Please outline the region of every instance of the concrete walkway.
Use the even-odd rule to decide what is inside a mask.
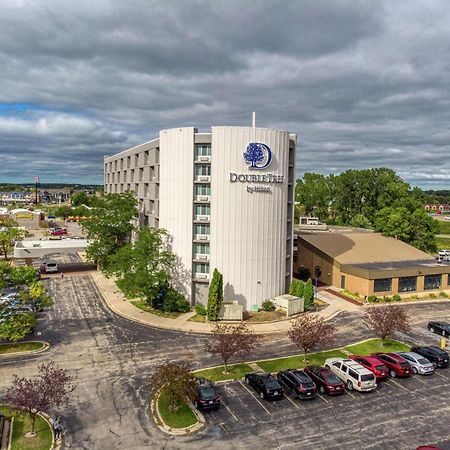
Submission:
[[[211,332],[214,324],[194,322],[187,320],[196,314],[191,312],[181,315],[175,319],[160,317],[144,311],[132,305],[130,301],[126,299],[117,287],[113,279],[106,278],[100,271],[96,272],[91,272],[91,275],[109,308],[114,312],[128,319],[144,325],[160,328],[192,333],[198,333],[203,334]],[[330,294],[326,292],[318,292],[317,297],[329,305],[316,313],[327,321],[343,311],[358,311],[360,307]],[[262,323],[247,323],[249,327],[256,333],[261,334],[284,333],[291,327],[290,318],[282,321]]]

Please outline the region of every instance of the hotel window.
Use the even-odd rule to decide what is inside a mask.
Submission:
[[[210,235],[210,225],[208,224],[195,224],[194,227],[194,233],[197,235]]]
[[[195,195],[198,196],[207,196],[211,195],[211,189],[210,185],[195,185]]]
[[[130,164],[131,158],[129,155],[127,158],[127,168],[130,168]]]
[[[198,176],[209,176],[211,173],[211,166],[209,165],[196,165],[195,168],[195,175]]]
[[[205,244],[195,243],[194,246],[194,253],[196,254],[200,254],[209,255],[209,251],[210,249],[209,244]]]
[[[210,215],[210,205],[195,205],[195,214],[198,215],[202,215],[207,216],[205,215]]]
[[[392,283],[392,279],[390,278],[384,278],[382,279],[378,279],[374,280],[374,292],[387,292],[391,291]]]
[[[143,181],[143,168],[140,168],[139,171],[139,181]]]
[[[123,170],[124,161],[122,158],[120,161],[120,170]]]
[[[401,277],[399,278],[399,282],[398,291],[401,292],[405,292],[416,291],[417,289],[417,277],[413,276],[408,276],[410,277]]]
[[[211,147],[208,143],[208,145],[196,145],[195,148],[195,156],[210,156],[211,154]]]
[[[149,151],[145,151],[144,154],[144,164],[145,166],[149,164]]]
[[[208,274],[209,272],[209,264],[201,263],[195,263],[194,266],[194,272],[197,273],[204,274]]]
[[[438,275],[426,275],[424,278],[424,290],[440,289],[442,280],[442,275],[440,274]]]

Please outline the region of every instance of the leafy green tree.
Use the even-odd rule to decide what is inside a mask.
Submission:
[[[423,251],[436,252],[437,248],[435,237],[439,232],[439,226],[438,222],[428,215],[425,210],[421,209],[416,209],[410,217],[411,237],[409,243],[415,247]]]
[[[68,206],[64,205],[61,206],[54,211],[54,215],[57,217],[62,218],[65,220],[69,217],[73,215],[72,208]]]
[[[217,321],[219,317],[219,313],[223,303],[223,275],[215,267],[212,279],[209,288],[207,308],[207,314],[208,320],[213,321]]]
[[[10,274],[13,269],[13,268],[9,262],[4,261],[0,261],[0,289],[6,287],[7,283],[7,282],[10,278]]]
[[[304,300],[304,306],[305,310],[307,310],[313,305],[314,301],[314,286],[313,286],[311,278],[310,277],[304,286],[303,294]]]
[[[304,282],[300,280],[294,279],[291,282],[289,289],[289,294],[297,297],[302,298],[304,294]]]
[[[148,303],[154,307],[160,306],[157,303],[158,297],[168,292],[171,280],[170,271],[175,259],[173,254],[169,248],[167,243],[168,233],[165,229],[144,228],[138,232],[137,241],[133,244],[126,244],[111,256],[109,267],[106,273],[117,277],[117,286],[128,296],[135,297],[137,296],[144,297]],[[175,297],[174,302],[179,300]]]
[[[21,340],[33,331],[35,324],[36,320],[33,314],[20,312],[12,315],[4,319],[4,320],[0,325],[0,339],[12,342],[14,345],[20,340]]]
[[[23,239],[27,236],[27,231],[17,227],[17,223],[12,220],[4,220],[0,222],[0,247],[6,261],[8,258],[8,253],[12,251],[15,241]]]
[[[84,204],[85,205],[90,206],[89,201],[90,203],[90,198],[86,192],[81,192],[74,194],[71,198],[71,202],[72,206],[77,207]]]
[[[138,217],[137,202],[132,192],[126,192],[121,194],[107,194],[91,212],[91,216],[86,219],[82,224],[90,243],[87,248],[86,253],[89,259],[97,262],[101,270],[111,273],[114,269],[111,265],[112,258],[119,249],[130,242],[132,232],[136,229],[133,220]]]
[[[309,216],[316,216],[323,220],[327,218],[329,214],[330,192],[330,187],[325,176],[315,173],[305,173],[302,180],[297,180],[295,196],[298,203],[303,206],[303,212]]]
[[[28,285],[38,280],[38,275],[37,270],[31,266],[19,266],[17,267],[12,267],[9,276],[11,282],[16,286]]]
[[[351,219],[350,224],[350,226],[358,228],[364,228],[368,229],[372,228],[372,225],[370,221],[362,214],[357,214]]]
[[[26,303],[36,301],[38,301],[39,305],[39,310],[43,309],[43,307],[50,307],[53,303],[52,298],[48,295],[47,291],[43,285],[41,281],[35,281],[30,283],[28,290],[21,291],[21,298],[22,302]]]

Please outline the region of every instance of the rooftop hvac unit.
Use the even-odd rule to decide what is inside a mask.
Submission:
[[[198,234],[197,239],[202,240],[208,240],[208,236],[204,235],[199,235]]]
[[[208,176],[199,176],[199,181],[209,181],[210,179],[210,177]]]
[[[199,216],[198,220],[203,221],[207,221],[209,220],[209,216]]]
[[[205,274],[196,274],[196,278],[201,279],[207,279],[207,275]]]
[[[207,196],[200,196],[199,199],[201,201],[209,201],[209,197]]]
[[[200,156],[199,159],[201,161],[209,161],[210,159],[210,157],[208,156]]]
[[[197,259],[203,260],[207,260],[208,259],[208,255],[202,254],[198,255],[197,254]]]

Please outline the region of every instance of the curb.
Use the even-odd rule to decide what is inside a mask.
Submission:
[[[440,299],[426,299],[420,300],[402,301],[380,302],[373,302],[371,303],[367,302],[362,305],[363,308],[370,307],[372,306],[379,307],[391,304],[393,304],[401,306],[407,306],[419,304],[427,304],[444,303],[449,302],[450,304],[450,298],[442,298]]]
[[[3,354],[0,354],[0,358],[4,358],[22,356],[28,356],[30,355],[42,353],[46,351],[51,347],[50,343],[46,341],[34,340],[32,341],[24,341],[27,342],[38,342],[44,344],[42,348],[35,350],[21,351]]]
[[[197,422],[189,427],[181,428],[173,428],[166,425],[163,419],[160,414],[157,406],[161,390],[159,390],[152,398],[150,405],[151,410],[153,419],[159,429],[165,433],[172,435],[178,436],[189,435],[193,433],[198,431],[204,427],[206,422],[204,417],[189,401],[188,405],[197,418]]]
[[[54,434],[53,427],[51,419],[49,415],[45,413],[38,413],[38,415],[42,417],[48,424],[52,432],[52,444],[49,450],[57,450],[61,449],[62,445],[62,438],[55,440],[55,436]]]

